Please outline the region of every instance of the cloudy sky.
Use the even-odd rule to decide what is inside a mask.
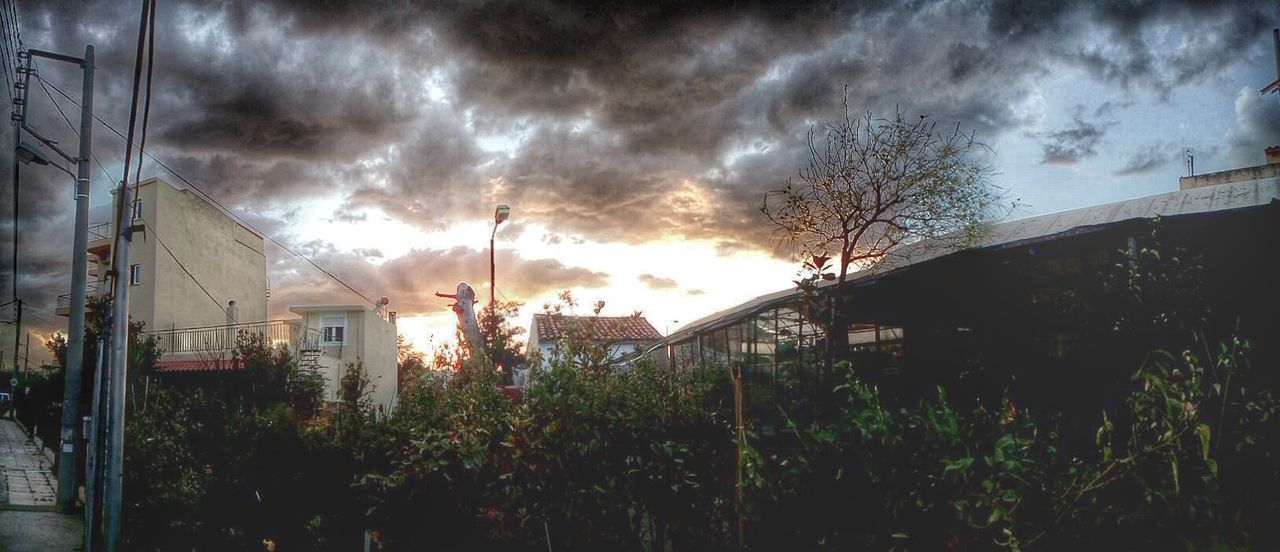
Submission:
[[[845,86],[853,109],[928,115],[943,124],[959,123],[991,147],[995,183],[1020,204],[1018,217],[1173,190],[1184,169],[1182,150],[1193,148],[1198,172],[1261,164],[1263,146],[1280,143],[1280,99],[1257,92],[1276,77],[1269,30],[1280,23],[1275,2],[1035,1],[869,2],[423,2],[160,2],[149,150],[260,229],[306,253],[369,296],[389,295],[409,338],[420,346],[452,337],[447,303],[432,295],[466,280],[487,296],[488,237],[494,205],[510,203],[513,217],[498,233],[499,297],[526,302],[523,324],[560,290],[571,289],[585,301],[605,299],[614,315],[642,310],[661,332],[765,292],[786,288],[797,267],[778,247],[758,209],[764,191],[777,187],[804,164],[806,132],[839,114]],[[97,111],[120,128],[127,122],[139,3],[18,0],[21,40],[29,47],[79,54],[87,42],[97,47]],[[68,289],[72,197],[56,171],[24,171],[19,209],[19,294],[32,303],[38,331],[66,322],[51,313],[55,297]],[[359,299],[274,246],[268,246],[272,314],[284,316],[290,303],[354,302]],[[48,97],[35,87],[30,109],[34,126],[70,145],[76,140]],[[99,125],[94,148],[112,179],[120,174],[124,143]],[[40,67],[47,80],[78,97],[79,75],[48,63]],[[94,167],[95,204],[107,204],[107,176]],[[5,295],[9,295],[9,237],[4,237]],[[178,179],[149,161],[142,174]]]

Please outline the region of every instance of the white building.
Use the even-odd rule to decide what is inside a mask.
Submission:
[[[560,354],[559,347],[564,339],[583,339],[599,344],[609,344],[609,357],[620,360],[630,355],[644,352],[662,340],[663,336],[642,316],[607,317],[603,316],[569,316],[554,314],[535,314],[530,329],[527,350],[532,356],[535,352],[540,356],[542,368],[549,368],[551,359]]]
[[[339,384],[344,373],[351,366],[361,366],[369,378],[369,393],[375,407],[387,410],[394,408],[397,395],[397,334],[394,317],[385,315],[377,309],[360,305],[317,305],[291,307],[290,312],[300,315],[298,322],[301,327],[320,332],[318,369],[326,381],[325,400],[335,401],[340,398]]]

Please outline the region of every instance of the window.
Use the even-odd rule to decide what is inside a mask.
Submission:
[[[143,218],[143,203],[140,199],[134,201],[133,208],[133,217],[134,222]]]
[[[142,284],[142,268],[141,264],[134,264],[130,266],[129,277],[129,282],[131,286],[136,286]]]
[[[326,315],[321,317],[321,328],[323,336],[324,343],[343,343],[345,340],[346,315]]]

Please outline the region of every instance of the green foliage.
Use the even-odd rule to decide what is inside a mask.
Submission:
[[[513,326],[510,322],[518,316],[521,304],[517,302],[500,301],[493,305],[485,305],[478,315],[477,320],[484,342],[485,353],[494,365],[503,372],[505,382],[509,384],[512,380],[512,375],[515,369],[524,362],[523,344],[519,339],[525,328]]]
[[[1203,362],[1192,354],[1153,353],[1135,374],[1125,403],[1103,414],[1092,446],[1075,446],[1054,416],[1034,416],[1006,399],[999,407],[955,408],[940,387],[935,398],[895,409],[886,407],[877,390],[846,369],[840,409],[833,419],[805,428],[792,427],[802,447],[798,452],[775,453],[752,465],[752,543],[760,549],[831,548],[1006,549],[1076,548],[1106,541],[1121,549],[1248,549],[1258,536],[1259,524],[1280,507],[1273,491],[1280,484],[1274,418],[1280,406],[1269,391],[1245,390],[1248,344],[1237,339],[1221,345]]]
[[[360,465],[351,451],[359,449],[367,401],[340,408],[338,417],[346,422],[340,428],[320,404],[322,384],[314,374],[303,372],[286,351],[269,347],[263,340],[241,335],[235,353],[245,385],[213,390],[172,388],[155,381],[133,387],[126,432],[126,536],[130,550],[261,550],[266,539],[295,550],[348,550],[359,546],[363,512],[352,485]],[[348,374],[363,373],[355,366]]]

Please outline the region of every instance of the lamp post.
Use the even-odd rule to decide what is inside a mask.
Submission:
[[[490,242],[490,312],[493,313],[496,307],[495,290],[495,251],[494,247],[497,228],[500,224],[508,219],[510,214],[510,206],[503,204],[497,206],[494,216],[494,224]]]

